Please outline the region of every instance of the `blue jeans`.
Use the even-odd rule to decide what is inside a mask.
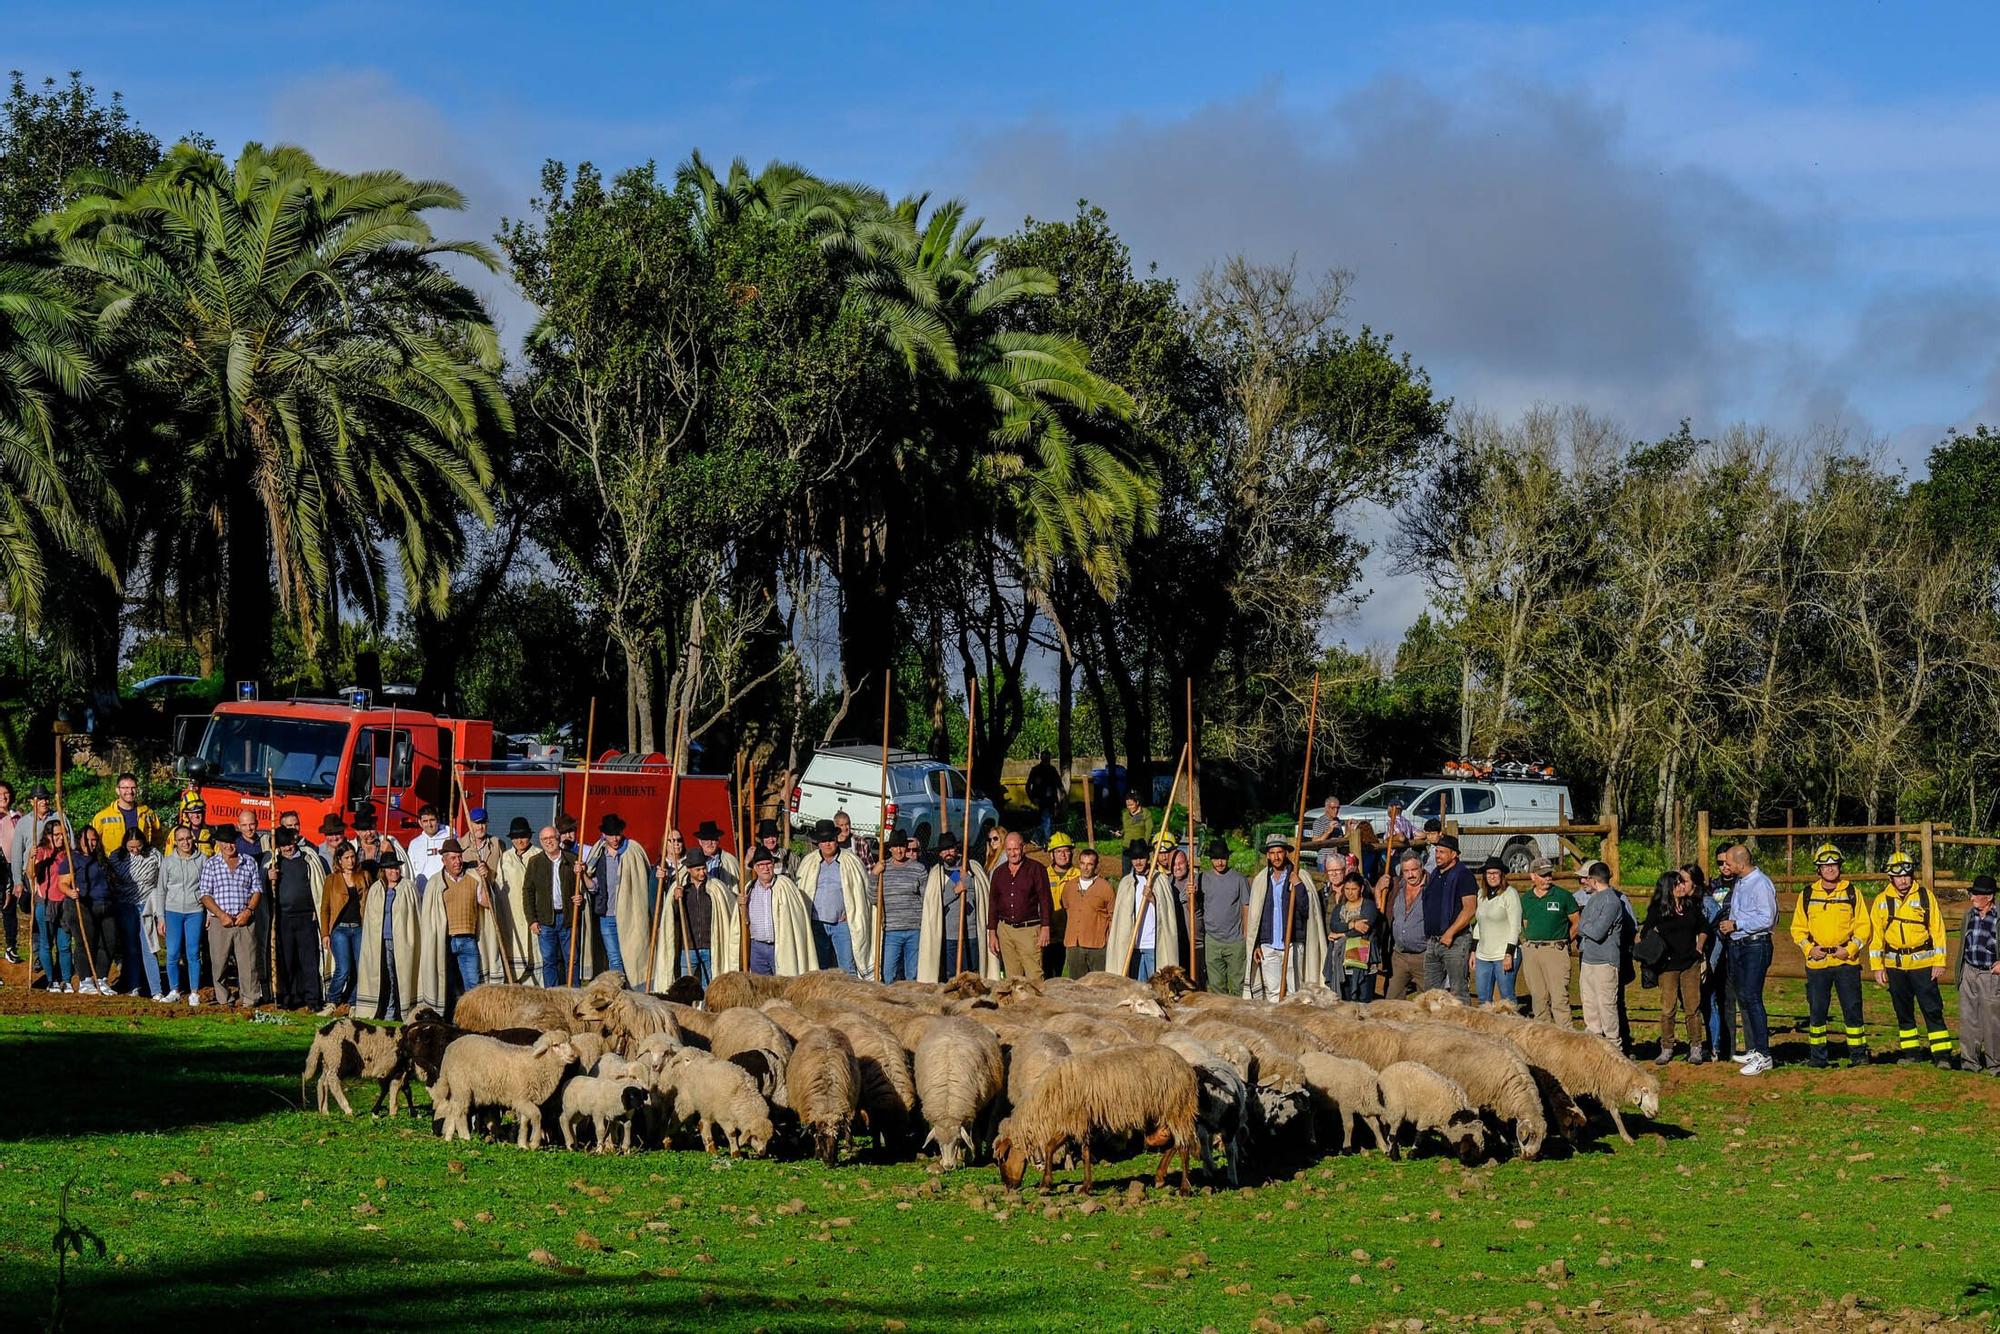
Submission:
[[[882,981],[915,980],[917,975],[920,930],[895,930],[884,932],[884,956],[882,966]]]
[[[1136,966],[1136,980],[1143,982],[1149,981],[1155,970],[1156,949],[1137,949],[1134,951]]]
[[[959,951],[959,941],[956,936],[943,936],[940,969],[940,977],[947,981],[962,971],[979,972],[980,962],[977,952],[978,946],[975,942],[967,942],[962,962]]]
[[[1744,1027],[1745,1045],[1749,1051],[1769,1057],[1768,1021],[1763,996],[1765,978],[1772,960],[1773,948],[1771,937],[1767,934],[1754,941],[1731,940],[1726,949],[1729,966],[1729,987],[1741,1009]]]
[[[714,976],[711,951],[707,949],[685,949],[680,952],[678,976],[688,976],[705,986]],[[660,979],[655,979],[656,988]]]
[[[1728,980],[1729,959],[1727,950],[1720,945],[1711,949],[1709,968],[1704,976],[1703,997],[1707,1016],[1709,1039],[1709,1053],[1713,1059],[1722,1060],[1729,1058],[1732,1052],[1736,1019],[1736,997]]]
[[[158,961],[153,951],[153,943],[145,934],[138,905],[120,904],[116,910],[122,957],[120,987],[133,994],[139,994],[138,979],[143,971],[148,986],[145,994],[155,996],[162,994]]]
[[[618,932],[618,925],[614,914],[606,914],[599,919],[597,924],[603,942],[607,969],[623,972],[623,963]],[[579,978],[579,982],[587,980]]]
[[[1518,961],[1515,969],[1509,970],[1503,967],[1505,960],[1493,960],[1475,959],[1475,982],[1478,1001],[1483,1004],[1493,999],[1496,986],[1502,998],[1510,1002],[1515,1001],[1518,972]]]
[[[753,939],[749,946],[750,971],[754,974],[769,976],[775,973],[775,946],[773,942],[761,942]]]
[[[359,925],[336,925],[329,934],[329,947],[333,960],[333,969],[330,994],[326,998],[328,1005],[352,1004],[358,975],[357,966],[361,929]]]
[[[811,927],[818,964],[821,969],[837,968],[851,974],[855,972],[849,925],[844,922],[824,923],[814,920]]]
[[[474,935],[453,935],[448,938],[448,952],[456,966],[462,990],[468,991],[480,985],[481,963],[478,937]]]
[[[543,986],[553,988],[565,985],[571,936],[570,931],[558,913],[558,920],[552,924],[543,925],[536,935],[540,952]]]
[[[203,912],[167,912],[166,964],[170,989],[191,997],[200,989]]]
[[[67,912],[59,908],[53,912],[45,900],[35,899],[36,949],[42,973],[53,985],[74,981],[76,976],[70,933],[66,925]]]
[[[1053,829],[1054,807],[1042,809],[1040,816],[1038,845],[1046,848]]]
[[[381,995],[383,999],[385,1016],[393,1021],[401,1017],[399,988],[397,981],[394,945],[391,937],[385,934],[381,946],[381,962],[382,976]]]
[[[1343,999],[1358,1003],[1368,1003],[1372,1001],[1374,989],[1371,976],[1365,967],[1342,967],[1342,985],[1340,994]]]

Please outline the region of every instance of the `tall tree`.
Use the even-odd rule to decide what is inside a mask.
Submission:
[[[107,103],[99,100],[96,89],[84,83],[80,72],[72,71],[64,84],[50,77],[32,89],[20,70],[10,71],[9,93],[0,108],[0,249],[24,242],[36,221],[68,200],[71,178],[92,169],[135,179],[159,161],[159,140],[133,123],[120,95],[114,92]]]
[[[436,239],[424,214],[464,206],[455,188],[390,172],[342,173],[322,167],[301,149],[247,144],[234,162],[183,143],[135,183],[86,172],[77,198],[45,224],[69,266],[95,284],[125,371],[154,429],[153,505],[142,519],[147,577],[153,590],[208,609],[224,643],[224,669],[232,676],[259,677],[270,659],[274,618],[281,607],[311,645],[345,605],[378,624],[390,603],[388,550],[407,601],[442,603],[461,541],[460,510],[491,519],[489,445],[512,429],[494,330],[476,296],[441,263],[449,257],[494,266],[484,245]]]

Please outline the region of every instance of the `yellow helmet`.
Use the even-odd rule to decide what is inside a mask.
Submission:
[[[199,788],[190,785],[182,792],[178,807],[178,812],[184,814],[193,809],[206,809]]]
[[[1890,857],[1885,866],[1886,873],[1891,876],[1902,875],[1914,875],[1916,868],[1914,861],[1908,853],[1898,852]]]
[[[1059,832],[1052,835],[1047,844],[1047,850],[1052,851],[1063,848],[1069,848],[1075,846],[1069,834]]]
[[[1815,853],[1815,865],[1838,864],[1843,862],[1843,857],[1839,850],[1829,842],[1821,844]]]

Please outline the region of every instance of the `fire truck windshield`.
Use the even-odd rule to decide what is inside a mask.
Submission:
[[[202,742],[199,758],[207,764],[209,781],[246,790],[261,790],[268,781],[276,789],[289,792],[330,795],[334,788],[349,729],[345,723],[236,714],[220,714],[212,718]]]

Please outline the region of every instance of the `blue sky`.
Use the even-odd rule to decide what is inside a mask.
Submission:
[[[38,76],[78,68],[163,137],[198,128],[225,146],[251,138],[300,142],[338,166],[395,166],[456,181],[472,200],[461,231],[480,237],[523,207],[542,159],[677,163],[695,146],[713,159],[788,157],[830,176],[966,197],[995,229],[1070,210],[1083,194],[1104,205],[1140,257],[1183,279],[1230,251],[1354,272],[1352,318],[1389,330],[1461,402],[1505,415],[1537,402],[1582,402],[1649,436],[1688,416],[1704,434],[1747,420],[1799,438],[1830,432],[1916,466],[1946,428],[2000,418],[2000,98],[1989,86],[2000,11],[1972,4],[1545,5],[994,5],[105,4],[0,2],[4,62]],[[1389,639],[1414,611],[1408,588],[1384,582],[1347,637]],[[515,298],[495,293],[513,335],[529,317]]]

